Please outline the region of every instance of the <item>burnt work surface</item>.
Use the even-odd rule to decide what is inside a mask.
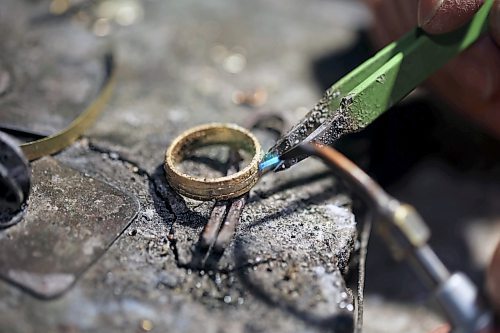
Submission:
[[[58,296],[72,285],[83,271],[100,257],[129,224],[136,215],[139,208],[138,201],[117,189],[67,167],[50,158],[45,158],[34,163],[33,186],[26,214],[21,223],[2,232],[0,244],[0,276],[5,279],[40,297],[47,298]]]
[[[313,161],[297,171],[291,179],[264,179],[250,196],[233,240],[216,262],[201,268],[197,265],[195,245],[209,216],[213,203],[202,203],[181,198],[165,183],[162,165],[150,174],[134,164],[120,159],[116,153],[107,151],[95,141],[75,148],[60,157],[67,163],[88,170],[91,177],[99,177],[116,184],[134,178],[129,190],[142,200],[140,217],[100,262],[95,267],[95,277],[109,276],[102,283],[102,287],[122,301],[132,297],[140,308],[152,303],[158,306],[148,315],[139,316],[126,311],[125,327],[141,325],[142,320],[152,320],[157,327],[175,327],[183,332],[196,330],[202,325],[209,325],[215,330],[224,330],[228,327],[237,330],[289,330],[296,326],[312,330],[329,330],[334,327],[341,331],[349,331],[352,326],[353,306],[352,292],[346,286],[343,278],[356,237],[356,224],[350,209],[350,199],[339,193],[334,181],[320,164]],[[119,256],[121,264],[117,264],[115,256]],[[92,269],[85,277],[94,275]],[[71,298],[71,290],[65,298]]]
[[[95,264],[63,295],[53,300],[39,300],[13,286],[1,284],[2,307],[1,324],[10,331],[45,331],[54,327],[82,331],[140,331],[144,325],[153,325],[158,329],[191,332],[207,326],[209,331],[266,331],[270,329],[278,331],[301,330],[321,331],[332,329],[348,332],[352,330],[353,303],[351,290],[347,288],[343,278],[356,237],[356,223],[350,209],[350,198],[340,194],[335,182],[320,164],[313,161],[297,169],[293,177],[278,180],[264,179],[250,197],[233,240],[216,264],[202,270],[192,264],[195,243],[208,217],[212,204],[185,200],[175,194],[165,182],[162,167],[150,174],[132,162],[124,160],[115,152],[106,150],[97,143],[84,140],[58,156],[56,161],[47,158],[33,164],[36,187],[39,173],[63,183],[68,172],[78,179],[83,178],[88,187],[67,182],[65,191],[61,190],[55,198],[80,206],[72,197],[81,194],[88,198],[79,209],[94,211],[85,220],[86,225],[92,225],[101,214],[95,214],[109,198],[99,196],[95,183],[103,182],[121,186],[124,191],[139,199],[141,206],[138,218]],[[90,239],[97,236],[78,226],[83,222],[81,217],[63,230],[65,234],[56,242],[48,240],[39,257],[23,258],[34,265],[27,268],[40,273],[68,271],[85,260],[86,256],[70,261],[74,255],[70,250],[59,256],[59,246],[77,247],[79,251],[97,250],[96,244],[88,242],[75,243],[69,235],[82,232]],[[45,204],[36,209],[38,218],[47,218],[63,213]],[[44,291],[61,283],[47,273],[46,280],[35,280]],[[33,192],[31,200],[43,200],[36,195],[43,192],[43,188]],[[26,229],[31,221],[26,220],[14,227]],[[112,211],[120,208],[116,203],[108,202]],[[76,167],[83,172],[66,171]],[[43,187],[50,193],[48,181]],[[7,248],[5,254],[16,250]]]
[[[5,88],[0,94],[0,126],[37,136],[56,132],[65,126],[91,101],[102,78],[96,67],[108,46],[113,47],[118,65],[117,85],[111,101],[95,126],[86,136],[59,154],[31,163],[34,180],[25,219],[0,233],[1,262],[0,301],[0,332],[200,332],[290,332],[353,331],[355,281],[346,281],[357,240],[356,220],[351,210],[351,201],[325,167],[317,161],[305,161],[292,172],[265,177],[250,194],[240,220],[229,243],[215,261],[204,267],[197,265],[195,245],[215,203],[194,201],[178,196],[165,181],[162,162],[167,145],[183,130],[207,122],[234,122],[244,126],[263,115],[278,114],[280,121],[295,123],[320,96],[310,77],[310,61],[318,54],[350,42],[354,31],[367,19],[360,5],[346,1],[302,3],[227,1],[121,1],[69,2],[81,6],[56,17],[48,12],[62,10],[58,1],[6,1],[0,4],[2,31],[12,31],[1,44],[0,81]],[[187,168],[209,169],[218,162],[203,158],[185,163]],[[263,138],[263,145],[270,147],[276,139]],[[122,5],[126,15],[112,12]],[[138,208],[137,217],[126,227]]]
[[[64,1],[1,0],[0,5],[1,32],[5,32],[0,45],[0,126],[42,134],[53,133],[68,124],[94,97],[102,78],[99,65],[103,51],[111,47],[117,60],[118,75],[115,92],[99,120],[83,138],[56,156],[31,163],[33,174],[59,184],[57,194],[49,182],[35,183],[28,213],[32,218],[0,232],[0,246],[3,250],[9,233],[18,233],[20,241],[0,254],[16,269],[40,274],[67,273],[76,278],[69,288],[50,300],[34,296],[27,286],[0,280],[0,332],[221,332],[296,332],[349,331],[352,324],[353,291],[351,277],[359,221],[352,214],[352,199],[320,162],[306,159],[286,172],[265,176],[249,195],[242,217],[226,250],[203,270],[197,264],[195,245],[215,203],[193,201],[178,196],[165,181],[162,163],[167,145],[184,130],[209,121],[233,122],[246,127],[262,115],[275,115],[288,128],[299,120],[321,97],[314,75],[313,61],[333,52],[345,53],[356,41],[357,33],[369,20],[359,2],[348,0],[277,1],[259,0],[166,1],[148,0],[68,1],[77,7],[64,11]],[[415,167],[400,173],[380,160],[371,159],[374,168],[391,174],[383,181],[393,195],[417,206],[436,231],[432,241],[438,252],[453,269],[459,266],[484,267],[498,217],[498,182],[484,171],[456,170],[452,163],[408,157]],[[368,264],[364,325],[367,332],[427,332],[442,320],[427,302],[426,294],[405,266],[393,262],[375,236],[367,258]],[[31,247],[22,231],[39,222],[40,234],[55,230],[42,228],[41,220],[61,227],[60,239],[41,244],[44,252],[22,252]],[[385,141],[400,143],[399,155],[390,154],[389,163],[396,166],[409,149],[397,138],[387,136],[395,130],[380,130],[389,140],[373,142],[383,153]],[[106,216],[115,219],[116,240],[106,231],[99,219]],[[362,159],[370,159],[362,140],[349,143],[351,150],[360,150]],[[135,198],[140,207],[136,217],[120,236],[134,207]],[[98,245],[80,243],[98,235],[109,237]],[[277,139],[260,137],[264,146],[271,147]],[[46,205],[57,199],[60,211]],[[27,280],[48,288],[43,279]],[[201,166],[190,160],[186,167]],[[456,220],[458,228],[447,227]]]

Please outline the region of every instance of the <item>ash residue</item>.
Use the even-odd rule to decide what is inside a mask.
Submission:
[[[85,145],[68,150],[62,156],[66,163],[75,164],[97,177],[122,184],[126,180],[134,178],[128,189],[140,198],[142,208],[138,218],[131,227],[133,231],[122,238],[82,281],[82,289],[97,288],[91,297],[98,302],[113,299],[125,302],[131,299],[140,299],[146,304],[156,304],[158,308],[156,316],[161,316],[161,308],[181,303],[194,309],[190,316],[203,319],[207,312],[226,323],[222,318],[229,317],[246,325],[256,325],[254,319],[259,317],[263,329],[272,327],[274,331],[289,331],[293,327],[322,329],[337,327],[337,331],[343,331],[342,327],[352,323],[353,296],[343,279],[356,238],[356,227],[348,198],[338,192],[335,180],[329,176],[322,164],[315,161],[306,161],[295,168],[296,172],[266,177],[259,183],[251,196],[233,240],[216,265],[202,269],[190,266],[194,254],[193,249],[212,206],[209,202],[201,204],[192,200],[185,200],[186,210],[172,209],[164,200],[158,188],[165,181],[161,174],[136,173],[134,165],[96,149],[94,143],[94,150],[88,152]],[[165,197],[172,197],[171,189],[166,189]],[[157,303],[166,297],[170,300],[166,303]],[[180,310],[170,310],[183,317]],[[67,301],[76,301],[70,296]]]
[[[358,128],[353,119],[349,115],[347,111],[351,103],[349,96],[342,98],[339,108],[335,110],[334,106],[340,97],[340,92],[329,89],[322,98],[307,115],[284,136],[270,149],[268,154],[275,154],[279,155],[299,144],[321,126],[323,127],[315,136],[314,140],[327,145],[331,144],[344,135],[355,132]],[[307,157],[307,155],[303,155],[287,161],[283,163],[280,170],[286,169]]]

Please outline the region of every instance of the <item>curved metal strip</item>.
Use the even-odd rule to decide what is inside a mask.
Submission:
[[[106,75],[100,92],[96,99],[74,120],[63,130],[55,134],[37,140],[22,144],[20,147],[28,160],[32,161],[43,156],[54,154],[68,146],[81,136],[95,121],[111,97],[115,85],[116,77],[116,70],[113,55],[109,53],[105,55],[105,67]]]

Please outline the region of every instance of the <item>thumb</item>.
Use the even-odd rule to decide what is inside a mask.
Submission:
[[[458,28],[467,22],[481,6],[485,0],[420,0],[418,10],[418,24],[427,32],[433,34],[439,34],[452,31]]]

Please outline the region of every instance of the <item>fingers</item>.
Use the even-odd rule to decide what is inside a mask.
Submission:
[[[456,76],[456,80],[462,83],[468,92],[478,97],[483,101],[490,101],[496,93],[500,91],[500,53],[497,47],[489,36],[485,36],[478,41],[474,46],[462,53],[459,58],[458,66],[453,69]]]
[[[377,47],[382,47],[402,36],[416,25],[416,12],[418,0],[365,0],[365,2],[369,7],[374,16],[374,25],[370,31]]]
[[[461,112],[469,118],[474,120],[496,137],[500,139],[500,53],[497,46],[489,36],[485,36],[478,41],[475,45],[461,54],[456,58],[446,65],[434,75],[427,82],[435,93],[448,102],[452,107]]]
[[[498,46],[500,47],[500,0],[496,0],[491,11],[490,18],[490,29],[492,37],[495,41]]]
[[[486,36],[478,41],[474,46],[465,51],[445,66],[441,72],[439,78],[442,82],[444,86],[455,92],[456,98],[460,99],[464,98],[473,97],[474,102],[489,102],[496,98],[500,89],[500,53],[490,37]],[[470,108],[475,111],[478,108]]]
[[[420,0],[418,6],[418,25],[430,34],[439,34],[449,32],[458,28],[467,22],[481,6],[485,0]],[[490,30],[494,41],[500,47],[500,0],[495,0],[490,16]]]
[[[429,33],[434,34],[439,34],[449,32],[454,30],[466,23],[480,7],[483,4],[484,0],[420,0],[418,10],[418,22],[419,26]]]
[[[397,8],[397,14],[401,21],[404,29],[404,33],[405,33],[415,28],[417,24],[417,15],[416,15],[418,7],[418,0],[407,0],[403,1],[399,0],[396,0],[396,4],[395,8]]]
[[[379,43],[383,45],[387,44],[396,38],[397,33],[394,31],[398,28],[398,24],[395,17],[391,14],[393,10],[390,5],[391,1],[387,0],[366,0],[367,5],[370,7],[374,17],[376,31],[375,32],[376,38],[381,42]]]
[[[428,81],[433,91],[449,104],[490,131],[490,132],[500,139],[500,0],[495,0],[490,16],[491,34],[482,38],[473,46],[461,54],[456,59],[449,63]],[[419,25],[431,33],[441,33],[453,30],[468,21],[482,4],[483,0],[365,0],[374,15],[375,22],[373,27],[370,31],[375,44],[379,48],[398,38],[417,23],[417,15]]]

